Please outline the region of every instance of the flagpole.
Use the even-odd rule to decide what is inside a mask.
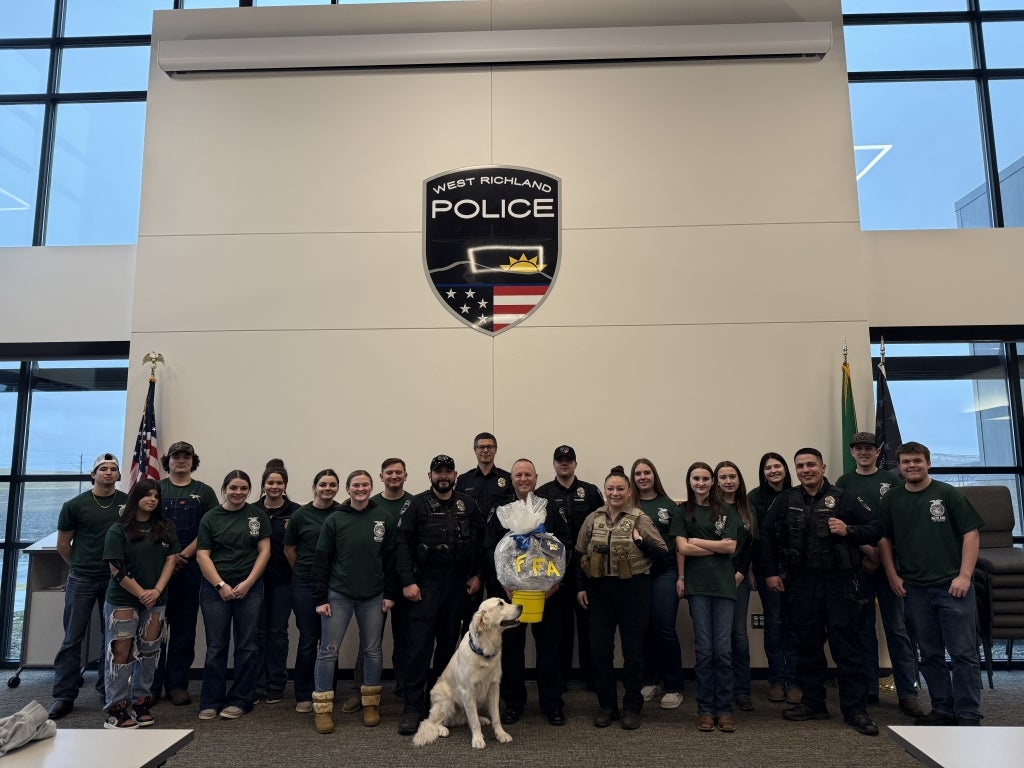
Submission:
[[[156,384],[156,369],[159,364],[165,364],[165,357],[160,353],[151,350],[143,358],[142,364],[151,366],[146,398],[128,478],[128,491],[141,479],[147,477],[156,480],[160,479],[159,451],[157,445],[157,436],[155,406]]]
[[[856,413],[852,387],[852,377],[848,361],[848,345],[846,337],[844,336],[841,391],[841,431],[843,447],[843,472],[848,473],[856,470],[856,464],[852,456],[846,447],[853,436],[858,430]]]

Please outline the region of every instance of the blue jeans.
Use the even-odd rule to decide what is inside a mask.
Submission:
[[[151,691],[162,640],[165,634],[166,625],[162,626],[156,638],[150,641],[145,638],[153,621],[162,624],[166,606],[155,606],[151,608],[118,606],[104,603],[104,625],[106,629],[108,644],[104,667],[106,686],[105,710],[122,701],[129,700],[133,701],[151,696]],[[130,639],[132,644],[127,664],[114,663],[112,646],[115,641]],[[122,618],[115,616],[115,612],[128,613],[130,617]]]
[[[785,616],[785,606],[782,594],[763,587],[758,590],[765,616],[764,649],[768,665],[769,685],[793,686],[796,681],[797,656],[795,632]]]
[[[877,599],[893,671],[895,685],[899,699],[916,698],[916,660],[913,647],[906,628],[904,600],[892,591],[883,570],[879,567],[874,573],[861,573],[860,584],[861,597],[867,600],[862,636],[865,670],[868,680],[869,694],[878,695],[878,677],[879,659],[874,604]]]
[[[697,687],[697,703],[698,715],[732,715],[733,679],[731,641],[735,604],[733,600],[726,598],[694,595],[687,598],[693,627],[696,662],[695,667]]]
[[[679,601],[676,592],[677,570],[671,569],[654,576],[651,581],[651,595],[650,624],[647,631],[647,641],[645,651],[645,684],[655,685],[663,682],[664,692],[677,692],[683,691],[683,673],[681,661],[681,652],[677,629],[677,617]]]
[[[224,601],[214,588],[204,578],[200,588],[200,602],[206,633],[207,650],[200,699],[200,709],[220,710],[227,706],[236,706],[247,712],[252,709],[257,673],[257,628],[264,592],[262,581],[258,581],[243,599]],[[232,638],[234,642],[234,675],[231,688],[227,691],[227,664],[229,648]]]
[[[751,591],[749,571],[746,577],[737,588],[737,596],[734,606],[734,617],[731,635],[733,679],[733,696],[751,696],[751,679],[749,641],[747,629],[747,621],[750,595]]]
[[[102,613],[109,576],[99,577],[79,576],[72,570],[68,576],[65,588],[65,605],[63,613],[64,639],[55,657],[53,695],[54,700],[74,701],[79,694],[78,680],[82,667],[82,647],[87,638],[94,606]],[[96,691],[104,696],[104,676],[101,667],[96,684]]]
[[[321,692],[334,691],[334,676],[338,661],[338,652],[354,613],[356,618],[364,660],[363,681],[365,686],[380,686],[382,663],[381,636],[385,615],[382,609],[382,594],[365,600],[355,600],[331,589],[327,595],[332,615],[322,617],[322,639],[316,661],[315,690]]]
[[[294,668],[294,686],[296,702],[311,701],[314,688],[314,678],[318,647],[321,636],[321,618],[316,612],[313,603],[311,587],[309,583],[297,575],[293,574],[291,589],[292,604],[299,635]],[[334,690],[332,685],[328,690]]]
[[[949,583],[935,587],[917,587],[907,584],[905,603],[906,617],[917,640],[921,655],[921,671],[926,681],[934,711],[959,718],[981,719],[980,704],[980,665],[977,647],[975,592],[972,585],[963,598],[954,598],[948,593]],[[945,656],[947,650],[951,659],[952,675],[947,667]]]
[[[259,654],[257,663],[258,669],[256,691],[280,694],[284,689],[288,680],[287,661],[289,646],[289,621],[292,611],[291,583],[287,582],[277,582],[270,584],[264,583],[264,598],[257,635]]]

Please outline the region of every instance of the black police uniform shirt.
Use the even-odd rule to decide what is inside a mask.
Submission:
[[[515,499],[510,472],[492,465],[491,471],[485,474],[477,467],[457,477],[455,490],[471,497],[476,501],[479,508],[485,519],[489,518],[497,507],[511,502]]]
[[[549,500],[569,525],[574,543],[587,516],[605,503],[597,486],[574,477],[572,484],[567,489],[555,479],[538,487],[535,494]]]
[[[481,559],[485,520],[476,502],[470,496],[454,491],[449,499],[439,499],[431,489],[409,498],[399,517],[396,559],[399,580],[402,588],[415,584],[435,570],[440,574],[482,578]],[[457,541],[448,540],[447,562],[443,562],[439,552],[425,558],[419,549],[428,526],[436,525],[440,528],[449,526],[451,516],[464,515],[467,529],[459,534]]]

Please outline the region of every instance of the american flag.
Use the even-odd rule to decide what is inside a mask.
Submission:
[[[449,307],[467,322],[488,332],[495,333],[522,320],[542,299],[550,287],[548,283],[543,285],[521,285],[502,284],[490,286],[485,284],[441,284],[437,286],[439,294]]]
[[[156,378],[151,376],[149,382],[144,411],[140,425],[135,448],[133,455],[128,483],[129,492],[137,481],[147,476],[159,482],[160,473],[159,451],[157,445],[157,433],[155,415],[155,392]]]

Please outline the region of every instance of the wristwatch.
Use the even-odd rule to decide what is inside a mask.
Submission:
[[[215,589],[219,592],[225,585],[226,587],[226,582],[222,581],[214,585]]]

